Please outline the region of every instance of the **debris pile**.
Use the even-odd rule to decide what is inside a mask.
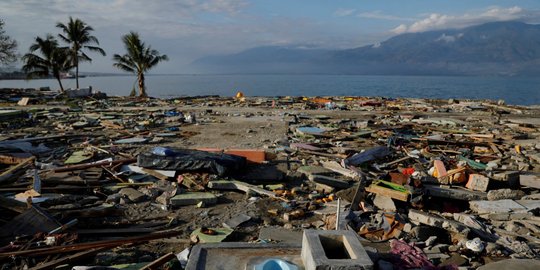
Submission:
[[[371,251],[371,258],[380,269],[397,268],[456,269],[460,267],[474,268],[504,259],[540,259],[540,108],[520,107],[491,101],[396,99],[349,97],[299,98],[286,97],[264,98],[249,97],[229,98],[213,96],[142,100],[118,97],[39,100],[12,90],[6,96],[0,119],[4,131],[0,135],[0,259],[4,269],[53,269],[67,264],[72,267],[129,265],[138,269],[170,269],[184,265],[191,245],[226,241],[270,243],[295,239],[295,234],[304,229],[335,230],[352,230]],[[16,95],[30,98],[19,104]]]

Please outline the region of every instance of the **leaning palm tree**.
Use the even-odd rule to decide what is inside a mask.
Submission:
[[[88,61],[93,61],[90,57],[81,50],[86,49],[93,52],[97,52],[104,56],[106,55],[104,50],[97,46],[91,46],[94,45],[99,45],[99,41],[96,37],[91,35],[91,33],[94,29],[79,19],[74,19],[70,16],[68,24],[65,24],[58,22],[56,26],[62,30],[64,34],[60,34],[58,35],[62,40],[70,45],[70,52],[72,63],[75,68],[76,87],[79,88],[79,62]]]
[[[62,94],[64,90],[61,80],[61,73],[68,72],[71,68],[69,53],[67,49],[59,47],[58,42],[51,34],[47,34],[45,38],[37,37],[35,39],[35,43],[30,46],[29,53],[25,54],[22,59],[24,62],[23,71],[27,73],[28,79],[31,79],[37,77],[45,77],[51,75],[56,78],[59,84]]]
[[[168,60],[167,55],[160,55],[158,51],[153,49],[148,45],[141,41],[138,33],[132,31],[128,34],[123,36],[122,40],[126,49],[127,53],[123,55],[115,54],[112,59],[117,62],[112,65],[122,70],[136,74],[138,83],[140,97],[147,97],[144,73],[156,66],[159,62]]]

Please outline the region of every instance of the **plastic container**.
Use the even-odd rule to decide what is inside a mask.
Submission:
[[[283,260],[279,259],[268,259],[259,264],[255,265],[254,270],[298,270],[298,267]]]

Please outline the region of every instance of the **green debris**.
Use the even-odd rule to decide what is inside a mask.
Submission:
[[[487,165],[464,157],[463,156],[459,156],[459,159],[467,162],[467,163],[471,168],[479,170],[485,170],[487,167]]]
[[[192,237],[196,235],[199,239],[200,243],[214,243],[223,242],[234,230],[226,228],[208,228],[211,230],[215,232],[215,234],[213,235],[206,234],[202,233],[200,228],[192,232],[191,235]]]
[[[63,163],[66,164],[74,164],[81,163],[90,159],[93,157],[93,153],[92,152],[80,151],[76,151]]]

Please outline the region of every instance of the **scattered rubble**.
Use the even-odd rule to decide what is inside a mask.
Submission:
[[[89,96],[74,98],[59,97],[47,91],[11,90],[1,92],[0,133],[0,258],[3,269],[53,269],[63,264],[78,269],[93,266],[116,266],[124,264],[143,269],[178,269],[186,264],[186,249],[200,243],[240,242],[263,243],[299,243],[302,230],[349,230],[360,239],[378,269],[426,268],[431,269],[462,269],[502,265],[505,258],[508,265],[524,265],[529,259],[540,260],[540,108],[511,106],[495,101],[396,99],[353,97],[250,97],[232,98],[212,96],[165,99],[139,99],[119,97]]]

